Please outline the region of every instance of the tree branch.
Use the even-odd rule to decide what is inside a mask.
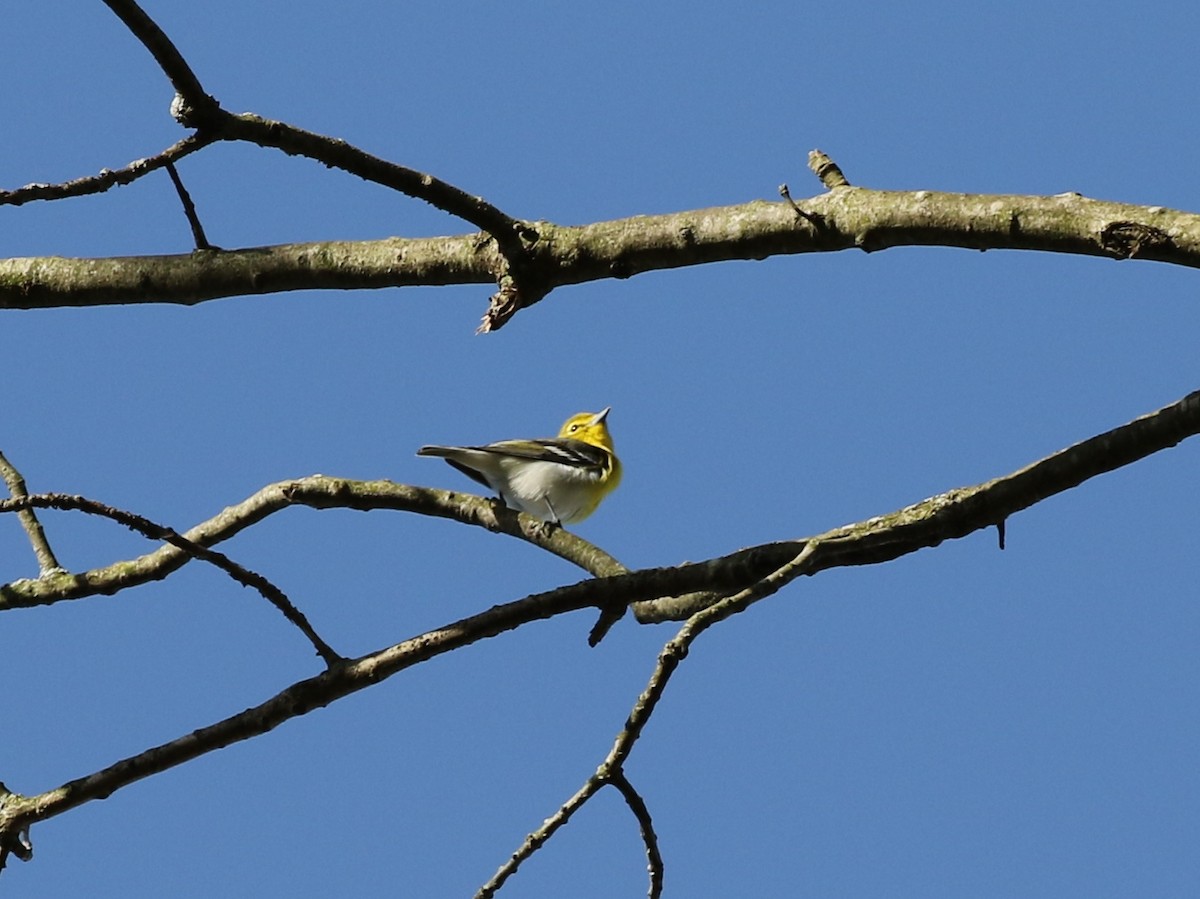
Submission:
[[[743,610],[752,603],[776,592],[804,571],[817,545],[815,540],[805,544],[794,558],[746,589],[694,614],[660,652],[655,669],[608,754],[580,789],[538,828],[528,835],[525,841],[476,894],[476,899],[489,899],[507,879],[555,833],[604,785],[624,778],[624,765],[658,704],[674,671],[687,655],[693,641],[712,624]],[[647,840],[647,850],[651,860],[651,896],[656,895],[655,886],[661,892],[662,858],[657,856],[657,878],[655,874],[656,845]]]
[[[63,570],[50,546],[40,522],[31,507],[18,512],[18,518],[29,539],[39,565],[40,576],[46,576]],[[24,479],[17,470],[0,451],[0,474],[7,485],[13,498],[19,499],[29,496]]]
[[[1200,432],[1200,391],[1196,391],[1165,407],[1055,453],[1013,473],[975,486],[950,490],[890,514],[834,529],[814,539],[821,541],[805,571],[815,573],[828,568],[881,563],[992,526],[1002,527],[1008,517],[1106,472],[1110,472],[1171,447]],[[699,584],[715,590],[734,588],[750,581],[755,572],[771,571],[807,541],[790,541],[754,547],[702,563],[670,569],[645,570],[601,581],[615,590],[626,589],[630,594],[657,589],[651,584],[670,584],[659,595],[696,589]],[[689,600],[666,599],[633,603],[638,622],[648,623],[687,618],[698,610]]]
[[[280,589],[263,576],[232,561],[228,556],[199,544],[180,535],[171,528],[151,521],[144,517],[79,496],[56,494],[23,495],[0,503],[0,513],[15,511],[19,515],[34,508],[50,508],[60,510],[76,510],[110,519],[152,539],[164,540],[168,545],[192,558],[200,559],[220,569],[241,585],[252,588],[266,599],[309,639],[319,656],[329,665],[344,660],[315,631],[306,618]],[[58,582],[73,580],[64,572],[62,577],[52,579]]]
[[[293,155],[302,155],[423,200],[482,229],[493,237],[499,254],[491,278],[499,283],[483,328],[498,327],[519,308],[539,301],[548,291],[527,259],[527,245],[537,241],[538,232],[526,223],[509,216],[491,204],[433,176],[382,160],[344,142],[251,114],[233,115],[222,109],[216,99],[206,93],[194,71],[162,29],[132,0],[103,0],[146,48],[175,88],[176,96],[171,106],[172,116],[181,124],[205,135],[205,140],[239,140],[279,149]],[[209,249],[193,213],[189,215],[198,248]],[[172,168],[171,177],[183,197],[181,183]],[[65,197],[61,187],[48,193]]]
[[[219,248],[212,245],[207,238],[190,195],[183,183],[173,163],[168,161],[165,167],[180,200],[185,216],[191,229],[196,250],[215,250]]]
[[[546,291],[562,286],[719,261],[760,260],[771,256],[859,249],[870,251],[902,246],[942,246],[974,249],[1017,249],[1157,261],[1200,268],[1200,214],[1102,201],[1067,194],[1052,197],[879,191],[858,187],[846,187],[801,201],[804,214],[822,221],[819,230],[800,220],[789,202],[754,201],[746,204],[572,226],[537,222],[538,241],[527,248],[528,260]],[[470,234],[451,237],[295,244],[227,251],[213,256],[176,255],[87,259],[54,257],[0,260],[0,308],[45,308],[158,302],[192,304],[223,297],[315,289],[370,289],[402,286],[489,283],[507,263],[494,244]]]
[[[181,539],[202,548],[218,544],[279,511],[296,505],[320,509],[393,510],[447,518],[520,539],[539,547],[599,577],[627,571],[621,563],[593,545],[560,527],[547,532],[536,519],[513,512],[492,499],[449,491],[403,485],[388,481],[359,481],[316,475],[305,478],[274,483],[182,534]],[[188,562],[196,554],[169,543],[151,553],[78,574],[64,574],[44,580],[22,579],[0,587],[0,609],[27,608],[113,592],[157,580],[162,580]],[[0,513],[72,499],[48,494],[31,496],[21,501],[0,501]]]
[[[341,140],[312,132],[281,122],[248,113],[236,116],[230,115],[219,124],[221,139],[249,142],[262,147],[279,149],[290,155],[300,155],[427,202],[476,226],[495,237],[502,254],[519,254],[525,252],[520,238],[536,239],[536,232],[528,225],[507,215],[491,204],[435,177],[377,157]]]
[[[646,851],[647,859],[647,868],[650,880],[648,892],[649,899],[657,899],[662,895],[664,876],[664,864],[650,813],[646,803],[622,770],[611,774],[608,782],[621,793],[627,805],[637,821]]]
[[[1010,475],[973,487],[950,491],[888,515],[833,530],[816,538],[762,545],[702,563],[599,577],[502,605],[355,660],[338,663],[320,675],[296,683],[260,705],[35,797],[8,794],[0,805],[0,842],[7,844],[28,825],[107,795],[133,782],[241,740],[251,738],[435,656],[537,620],[592,606],[608,606],[622,596],[627,603],[698,589],[731,589],[739,592],[695,613],[662,652],[655,673],[598,773],[619,771],[688,646],[704,629],[772,593],[801,573],[810,575],[834,566],[878,563],[997,524],[1010,515],[1095,476],[1133,462],[1200,432],[1200,394],[1199,390],[1169,406],[1034,463]],[[309,504],[320,508],[382,508],[382,501],[444,517],[476,517],[480,525],[507,523],[539,530],[537,522],[484,499],[381,482],[352,482],[316,477],[274,485],[259,494],[253,509],[232,510],[231,528],[239,530],[291,501],[283,492],[310,489]],[[681,612],[652,603],[638,609],[640,620],[661,620]],[[30,497],[0,503],[0,512],[31,501]],[[570,537],[557,528],[546,544]],[[0,591],[9,599],[17,584]],[[220,516],[206,524],[219,529]]]
[[[164,167],[213,143],[217,138],[207,135],[192,135],[174,144],[155,156],[134,161],[122,169],[115,170],[103,169],[98,174],[79,178],[58,184],[33,183],[10,191],[0,190],[0,205],[11,205],[18,206],[31,201],[42,200],[49,201],[101,193],[115,186],[127,185],[145,175]]]
[[[546,534],[535,520],[508,510],[492,499],[377,480],[365,482],[318,476],[272,484],[183,535],[201,546],[215,544],[291,504],[315,508],[390,509],[447,518],[513,536],[539,546],[592,573],[594,578],[563,588],[579,609],[591,605],[605,609],[632,604],[639,621],[647,623],[686,618],[713,602],[707,590],[722,594],[740,590],[781,566],[813,538],[821,541],[810,570],[879,563],[999,524],[1013,514],[1102,473],[1120,468],[1200,433],[1200,394],[1199,390],[1166,407],[1056,453],[1006,476],[971,487],[953,489],[892,513],[834,529],[816,537],[763,544],[705,561],[678,566],[628,571],[614,558],[561,528]],[[187,554],[168,546],[136,559],[80,574],[0,585],[0,609],[29,607],[103,593],[165,577],[188,561]],[[0,512],[16,509],[11,500],[0,503]]]
[[[298,681],[261,704],[48,791],[31,797],[10,793],[0,805],[0,840],[31,825],[95,800],[106,798],[117,790],[221,748],[267,733],[286,721],[298,717],[379,682],[417,664],[531,622],[588,607],[590,601],[561,588],[492,607],[486,611],[356,659],[343,661],[314,677]]]
[[[179,51],[153,20],[132,0],[103,0],[140,42],[145,46],[174,87],[180,103],[180,113],[177,117],[185,124],[197,124],[204,119],[217,113],[219,107],[216,100],[205,92],[199,80]]]

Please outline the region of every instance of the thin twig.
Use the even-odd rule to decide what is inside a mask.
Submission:
[[[817,541],[812,539],[790,561],[744,590],[694,614],[660,652],[655,669],[608,754],[580,789],[539,827],[530,833],[519,848],[475,894],[475,899],[489,899],[518,868],[569,820],[603,785],[622,775],[624,765],[658,704],[672,675],[688,652],[693,641],[712,624],[743,610],[753,603],[776,592],[793,579],[803,573],[817,546]]]
[[[692,643],[702,633],[714,624],[744,610],[754,603],[776,592],[799,575],[815,573],[810,562],[822,540],[815,537],[802,544],[796,554],[784,564],[746,588],[692,615],[660,652],[656,668],[634,707],[623,730],[618,736],[601,769],[616,770],[622,769],[633,747],[657,705],[673,672],[688,652]]]
[[[646,803],[630,782],[622,769],[611,774],[608,782],[620,792],[637,821],[647,855],[647,867],[650,883],[648,891],[649,899],[658,899],[662,895],[664,880],[664,865],[650,813]]]
[[[96,175],[83,177],[56,184],[32,184],[8,191],[0,191],[0,205],[18,205],[37,200],[55,200],[101,193],[115,186],[123,186],[207,146],[216,140],[215,136],[195,134],[189,136],[167,148],[157,155],[150,158],[135,160],[123,168],[115,170],[104,169]]]
[[[474,895],[474,899],[491,899],[511,875],[515,873],[521,863],[539,849],[555,832],[569,821],[573,814],[604,786],[605,782],[594,775],[550,817],[545,820],[542,826],[529,834],[523,843],[512,856]]]
[[[799,206],[791,196],[789,188],[787,184],[783,182],[778,189],[780,194],[790,206],[796,215],[797,219],[808,222],[815,231],[820,232],[824,230],[824,221],[821,216],[806,211]]]
[[[39,565],[39,572],[43,576],[63,570],[48,542],[41,524],[33,510],[30,508],[21,510],[18,514],[18,518],[30,541]],[[23,477],[0,451],[0,473],[14,498],[29,496]]]
[[[200,222],[193,202],[188,191],[183,184],[173,163],[168,161],[165,167],[180,199],[185,215],[191,229],[196,249],[201,250],[209,250],[218,249],[209,243]]]
[[[224,554],[204,546],[181,535],[171,528],[154,522],[142,516],[112,507],[81,496],[60,494],[39,494],[20,497],[0,504],[0,512],[37,508],[51,508],[61,510],[76,510],[113,520],[151,539],[164,541],[190,556],[209,563],[226,573],[236,581],[257,591],[274,606],[307,637],[326,664],[332,666],[344,660],[317,634],[308,621],[281,590],[263,576],[240,565]]]

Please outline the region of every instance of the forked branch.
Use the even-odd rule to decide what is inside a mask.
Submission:
[[[691,614],[686,624],[661,653],[655,673],[598,773],[603,777],[619,772],[674,670],[694,639],[706,628],[780,588],[799,574],[813,575],[830,567],[879,563],[998,523],[1012,514],[1094,477],[1158,452],[1200,431],[1200,390],[1156,412],[1082,442],[1016,472],[974,487],[952,490],[899,511],[807,539],[762,545],[701,563],[598,577],[501,605],[357,659],[337,662],[322,674],[293,684],[262,704],[37,796],[7,795],[0,805],[0,843],[10,846],[28,825],[112,793],[138,780],[233,743],[268,732],[279,724],[367,687],[430,658],[538,620],[589,607],[611,608],[618,600],[629,603],[701,589],[725,590],[733,595]],[[277,493],[306,488],[320,495],[319,508],[382,508],[402,497],[410,510],[424,502],[426,512],[504,531],[527,524],[536,531],[538,523],[485,499],[380,482],[352,482],[318,478],[272,486]],[[234,513],[226,528],[240,529],[289,503],[285,496]],[[35,496],[0,503],[0,511],[14,511],[39,501]],[[74,583],[70,575],[7,586],[5,592],[47,580]],[[662,611],[651,603],[638,609],[647,620]],[[571,536],[558,529],[547,541],[564,540]],[[669,607],[661,617],[680,613]]]

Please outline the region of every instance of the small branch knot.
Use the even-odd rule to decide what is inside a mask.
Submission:
[[[204,95],[205,103],[201,106],[195,105],[181,94],[176,92],[169,107],[170,116],[183,127],[198,130],[207,124],[213,112],[219,108],[217,101],[209,95]]]
[[[1116,221],[1108,223],[1102,230],[1100,236],[1100,244],[1109,253],[1121,259],[1129,259],[1137,257],[1145,250],[1169,247],[1173,244],[1170,236],[1160,229],[1142,223],[1130,221]]]

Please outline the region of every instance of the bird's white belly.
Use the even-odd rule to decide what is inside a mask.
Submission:
[[[600,478],[600,472],[568,467],[555,462],[532,462],[522,459],[522,464],[511,466],[509,472],[509,489],[502,495],[509,506],[545,520],[552,520],[556,516],[560,522],[570,523],[590,513],[596,504],[593,500],[596,481]]]

